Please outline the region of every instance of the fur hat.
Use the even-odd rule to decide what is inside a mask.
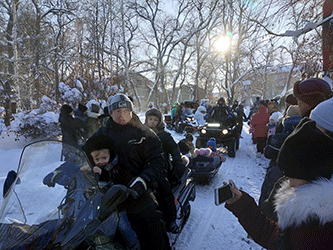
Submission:
[[[301,115],[300,110],[298,105],[290,105],[287,110],[286,113],[287,116],[290,116]]]
[[[322,102],[316,106],[314,110],[313,109],[310,115],[310,118],[316,122],[316,124],[328,131],[333,132],[333,98],[331,98],[327,100],[323,102]]]
[[[277,161],[279,167],[284,174],[288,177],[312,181],[321,178],[325,178],[330,179],[333,172],[333,139],[316,127],[316,122],[308,118],[303,118],[299,124],[291,134],[287,137],[280,150]]]
[[[110,160],[111,160],[116,157],[115,147],[113,139],[111,137],[104,135],[99,135],[97,136],[93,136],[88,139],[83,148],[88,158],[92,165],[94,165],[93,158],[92,160],[91,152],[98,150],[107,149],[109,149],[110,153]]]
[[[69,115],[67,114],[70,114],[72,111],[73,113],[73,110],[69,105],[65,104],[61,107],[60,111],[61,113]]]
[[[121,93],[119,93],[114,96],[109,98],[108,101],[108,107],[110,115],[114,110],[121,108],[128,108],[132,110],[133,110],[133,104],[131,100],[125,95]]]
[[[147,121],[149,116],[154,116],[158,118],[159,119],[159,123],[157,124],[155,128],[151,128],[156,132],[163,130],[164,130],[165,127],[162,119],[162,115],[161,111],[155,108],[150,108],[152,109],[147,110],[145,114],[145,123],[147,126]]]
[[[87,111],[87,107],[84,105],[80,103],[78,105],[78,110],[82,112],[83,113]]]
[[[293,94],[289,94],[286,98],[285,101],[287,104],[292,105],[296,105],[298,104],[297,100]]]
[[[216,139],[214,138],[210,138],[209,141],[207,141],[206,147],[211,146],[213,147],[212,151],[215,152],[216,150]]]
[[[293,93],[295,97],[301,100],[306,103],[311,107],[315,107],[317,105],[321,102],[327,99],[331,96],[332,92],[331,88],[327,82],[325,80],[317,78],[310,78],[300,82],[296,82],[293,87]]]

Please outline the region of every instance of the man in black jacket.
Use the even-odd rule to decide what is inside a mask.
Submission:
[[[161,143],[156,134],[147,127],[142,124],[137,115],[133,113],[133,104],[129,98],[123,94],[118,94],[108,99],[108,106],[111,119],[110,118],[105,127],[101,127],[94,135],[108,135],[114,140],[117,153],[120,155],[123,165],[133,178],[124,184],[138,193],[138,198],[133,199],[132,207],[127,208],[129,221],[131,222],[133,228],[137,233],[140,243],[142,249],[171,249],[165,227],[157,210],[157,203],[152,191],[156,186],[157,180],[163,176],[164,166],[163,151]]]

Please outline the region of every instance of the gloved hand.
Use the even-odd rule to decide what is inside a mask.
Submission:
[[[130,189],[131,189],[137,193],[137,197],[134,197],[136,196],[132,194],[132,195],[135,199],[142,195],[147,189],[147,185],[145,181],[141,176],[134,178],[130,181],[129,185],[128,185]]]
[[[45,177],[44,176],[43,183],[43,184],[48,186],[49,187],[54,187],[56,182],[55,179],[55,178],[58,174],[60,172],[56,171],[54,171],[50,173]]]

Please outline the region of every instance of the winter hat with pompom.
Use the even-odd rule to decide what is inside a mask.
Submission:
[[[314,110],[313,109],[310,115],[310,118],[316,122],[316,124],[328,131],[333,132],[333,98],[331,98],[327,100],[318,104]]]
[[[206,156],[204,155],[208,156],[210,155],[212,151],[210,150],[212,149],[206,148],[202,148],[198,149],[195,149],[194,153],[198,156],[200,155],[202,156]]]
[[[216,150],[216,139],[214,138],[209,138],[211,139],[207,142],[206,147],[211,146],[213,147],[212,151],[215,152]]]

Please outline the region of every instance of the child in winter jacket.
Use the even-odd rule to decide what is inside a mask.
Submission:
[[[125,170],[119,166],[118,157],[114,149],[114,145],[113,141],[110,137],[103,135],[95,136],[88,139],[88,140],[84,146],[84,148],[89,160],[93,166],[93,172],[98,175],[100,180],[103,182],[104,190],[112,186],[114,182],[119,182],[118,179],[122,177]],[[140,244],[136,234],[133,230],[128,220],[126,211],[124,210],[119,212],[119,224],[118,229],[126,245],[127,249],[140,249]],[[137,194],[133,194],[134,196]]]
[[[164,153],[164,157],[166,170],[166,178],[160,178],[158,182],[158,186],[156,192],[156,197],[159,203],[160,210],[163,212],[164,219],[167,223],[166,226],[168,231],[175,233],[179,232],[178,231],[178,227],[176,223],[176,209],[175,205],[174,198],[170,185],[170,183],[175,184],[179,182],[185,171],[186,166],[184,166],[178,146],[174,140],[170,133],[164,130],[165,127],[162,118],[162,114],[157,108],[152,108],[147,111],[145,115],[146,117],[145,121],[145,125],[146,125],[155,132],[161,141]],[[171,163],[170,156],[173,158]]]
[[[268,138],[273,135],[275,134],[277,123],[278,125],[279,114],[276,112],[275,112],[270,116],[269,121],[268,125],[267,123],[268,128],[268,132],[267,137]]]
[[[207,143],[207,148],[211,149],[211,153],[210,156],[216,156],[220,157],[221,162],[225,162],[226,160],[226,158],[222,152],[216,148],[216,139],[214,138],[210,138],[210,139]]]

